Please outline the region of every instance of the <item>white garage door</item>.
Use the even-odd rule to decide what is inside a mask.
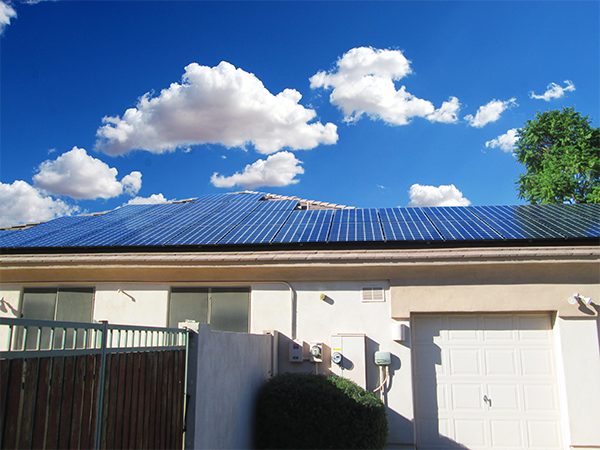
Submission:
[[[449,314],[445,315],[414,315],[412,323],[413,380],[415,396],[415,417],[418,449],[462,448],[521,449],[560,449],[562,441],[551,320],[549,314]]]

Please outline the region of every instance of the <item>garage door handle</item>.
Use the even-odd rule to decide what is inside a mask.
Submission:
[[[488,398],[487,395],[484,395],[483,400],[486,404],[487,402],[490,408],[492,406],[492,402],[491,398]]]

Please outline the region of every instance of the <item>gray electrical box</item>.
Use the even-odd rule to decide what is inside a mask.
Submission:
[[[331,371],[337,375],[351,380],[355,382],[360,386],[366,389],[367,384],[366,363],[366,336],[363,334],[337,334],[331,336],[331,344],[332,360]]]
[[[390,352],[382,351],[376,351],[374,355],[374,361],[378,366],[382,366],[382,365],[386,366],[391,364],[391,356]]]

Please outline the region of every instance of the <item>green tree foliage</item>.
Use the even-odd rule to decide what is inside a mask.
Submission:
[[[525,126],[516,132],[519,138],[515,146],[515,155],[518,161],[526,167],[526,173],[520,175],[517,184],[519,198],[524,199],[533,204],[562,203],[600,203],[600,128],[593,128],[588,116],[583,117],[572,108],[542,112],[538,112],[534,120],[528,120]]]

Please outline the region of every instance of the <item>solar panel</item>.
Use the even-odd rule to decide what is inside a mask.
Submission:
[[[413,221],[408,221],[404,222],[383,222],[382,225],[386,241],[416,241],[423,240],[427,241],[434,240],[442,240],[442,236],[437,231],[430,221],[423,222]]]
[[[273,224],[267,224],[256,226],[239,226],[235,228],[223,238],[217,242],[220,244],[247,244],[251,243],[255,244],[260,243],[269,243],[277,233],[282,225],[275,223]]]
[[[133,233],[113,245],[122,246],[150,246],[163,245],[185,230],[185,228],[181,228],[157,226],[152,226]]]
[[[333,223],[342,222],[379,222],[379,217],[377,213],[377,209],[339,209],[335,210],[333,218]]]
[[[89,216],[65,216],[60,218],[31,227],[23,230],[19,230],[15,233],[0,236],[0,246],[6,248],[23,246],[28,243],[48,235],[63,232],[63,230],[68,230],[75,225],[84,223],[93,218]]]
[[[227,235],[227,233],[233,228],[230,226],[225,227],[221,226],[211,226],[207,227],[203,226],[194,226],[186,229],[165,243],[167,245],[207,245],[216,244],[221,239]]]
[[[255,226],[271,224],[277,224],[281,225],[284,224],[291,213],[291,211],[280,211],[258,212],[254,211],[241,221],[239,225],[248,226],[254,225]]]
[[[486,223],[468,209],[463,207],[423,207],[422,210],[445,240],[489,240],[502,239],[502,236]]]
[[[575,214],[569,211],[568,205],[527,205],[517,207],[517,215],[523,214],[532,220],[545,225],[565,237],[593,236],[594,228],[597,236],[599,221],[582,214]]]
[[[379,209],[378,212],[382,222],[405,222],[409,221],[424,222],[429,222],[429,220],[422,210],[419,208],[415,208],[411,207],[409,208],[387,208]]]
[[[327,223],[327,224],[331,223],[333,216],[334,210],[296,210],[291,213],[286,223],[289,224]]]
[[[468,208],[506,239],[536,239],[559,238],[563,237],[561,234],[541,223],[534,220],[523,210],[519,211],[519,207],[511,206],[494,206],[490,207],[486,206],[469,206]]]
[[[298,200],[271,200],[267,201],[260,201],[258,207],[255,211],[290,211],[294,210],[297,206],[299,202]]]
[[[272,241],[274,243],[287,243],[320,242],[326,242],[329,233],[330,223],[328,222],[317,222],[315,223],[296,223],[283,225]]]
[[[332,222],[328,240],[330,242],[370,241],[383,241],[384,238],[380,222],[379,221],[375,222],[336,222]]]

